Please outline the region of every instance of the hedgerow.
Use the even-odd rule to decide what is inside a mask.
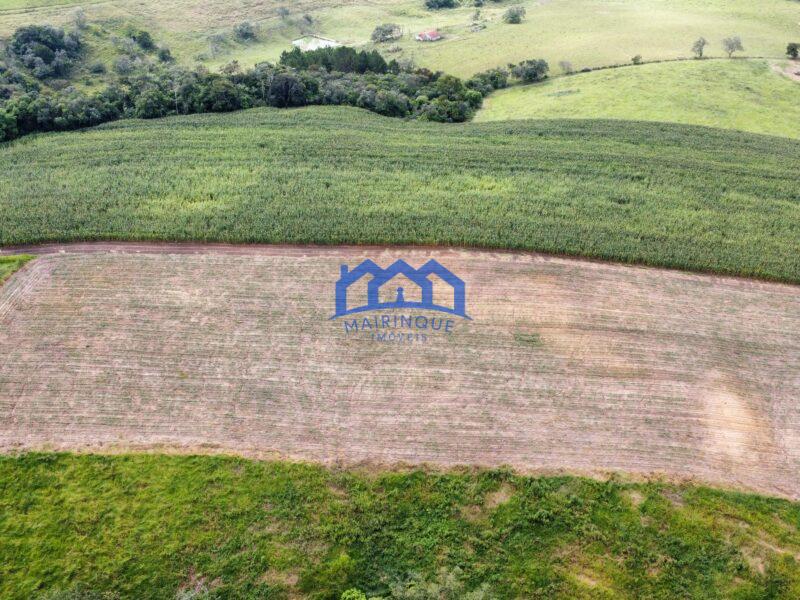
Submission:
[[[321,104],[352,105],[387,116],[445,122],[462,122],[470,118],[488,93],[507,84],[509,72],[502,68],[479,74],[465,82],[458,78],[393,60],[388,62],[376,51],[364,51],[346,47],[326,48],[305,52],[296,49],[283,53],[278,64],[261,63],[244,71],[235,60],[221,68],[220,73],[211,73],[205,67],[187,68],[174,64],[167,48],[158,48],[146,30],[130,29],[128,43],[119,45],[122,53],[113,60],[113,74],[106,74],[105,64],[92,64],[85,76],[85,80],[112,79],[99,93],[86,94],[62,79],[54,89],[56,81],[46,79],[56,74],[65,75],[78,56],[82,33],[77,30],[68,34],[58,28],[31,26],[16,31],[6,57],[7,65],[0,61],[0,142],[35,132],[72,130],[124,118],[158,118],[169,115],[232,111],[259,106],[269,106],[282,108]],[[514,71],[520,79],[531,82],[532,65],[537,65],[536,78],[545,77],[548,64],[539,60],[522,62]],[[51,51],[59,45],[75,49]],[[34,52],[50,60],[46,65]]]

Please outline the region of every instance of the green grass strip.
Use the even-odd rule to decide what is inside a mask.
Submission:
[[[337,598],[344,590],[355,587],[371,594],[386,594],[389,585],[415,574],[432,581],[440,568],[461,571],[466,590],[487,583],[495,598],[796,598],[800,593],[800,504],[691,485],[607,482],[575,477],[527,477],[505,471],[399,472],[338,471],[316,466],[207,456],[125,455],[111,456],[34,453],[0,457],[0,598],[18,599],[81,585],[99,592],[115,591],[125,598],[175,598],[176,592],[190,588],[210,591],[208,598]]]

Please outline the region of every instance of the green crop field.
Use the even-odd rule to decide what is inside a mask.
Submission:
[[[443,567],[469,591],[485,582],[489,589],[480,598],[796,598],[800,592],[800,504],[682,484],[604,482],[572,477],[524,477],[501,471],[466,471],[441,473],[332,471],[313,466],[209,456],[189,457],[148,455],[104,456],[41,454],[0,457],[0,596],[10,599],[37,598],[37,594],[76,587],[117,593],[124,598],[296,598],[337,599],[351,587],[373,594],[387,594],[391,585],[413,577],[434,583]],[[391,598],[463,598],[466,594],[395,595]]]
[[[0,285],[12,274],[34,257],[27,255],[13,255],[11,256],[0,256]]]
[[[618,68],[553,78],[541,84],[515,87],[498,91],[486,100],[483,108],[476,116],[477,121],[535,118],[607,118],[674,122],[726,128],[800,138],[800,84],[782,74],[780,65],[773,65],[763,60],[710,60],[662,63]]]
[[[79,132],[35,136],[0,146],[0,244],[7,245],[61,240],[144,239],[287,243],[431,244],[523,249],[800,282],[800,189],[795,159],[800,153],[800,141],[679,125],[605,121],[528,121],[453,125],[400,121],[345,107],[314,107],[298,110],[258,109],[222,115],[200,115],[149,121],[123,121]]]
[[[139,1],[134,10],[126,0],[78,2],[74,0],[0,0],[0,36],[22,25],[38,22],[69,23],[76,6],[82,6],[90,19],[113,27],[123,22],[132,22],[151,30],[160,42],[168,44],[182,61],[191,62],[199,57],[212,67],[237,58],[245,65],[264,60],[275,60],[281,51],[290,47],[291,40],[307,33],[317,33],[347,44],[367,44],[373,27],[387,21],[399,24],[405,32],[394,57],[414,59],[420,65],[464,76],[492,67],[539,56],[553,63],[568,59],[576,68],[626,62],[638,53],[647,60],[690,56],[691,43],[702,34],[710,41],[709,55],[722,55],[721,39],[731,35],[741,35],[748,55],[782,57],[787,43],[800,38],[800,3],[794,0],[622,0],[612,3],[605,0],[561,0],[549,3],[536,0],[489,2],[481,9],[480,22],[486,27],[473,31],[474,7],[468,2],[458,9],[431,11],[424,8],[422,0],[349,0],[343,3],[326,0],[306,0],[299,2],[271,0],[255,3],[239,0],[211,4],[203,0],[180,0],[168,3],[151,0]],[[230,29],[246,19],[260,25],[258,41],[245,44],[234,41]],[[524,5],[528,15],[521,25],[508,25],[502,21],[502,13],[512,4]],[[416,31],[437,27],[446,35],[442,42],[422,44],[412,39]],[[225,39],[211,50],[209,36],[220,35]],[[279,14],[279,8],[288,8],[288,14]]]

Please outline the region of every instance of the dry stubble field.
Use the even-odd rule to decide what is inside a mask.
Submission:
[[[280,455],[329,463],[406,463],[508,465],[526,471],[564,469],[580,472],[668,473],[800,499],[800,295],[794,286],[524,254],[446,249],[224,247],[76,245],[67,253],[45,255],[24,267],[0,291],[0,448],[123,449],[166,446],[195,451],[228,451],[256,456]],[[355,265],[368,256],[384,267],[400,256],[416,267],[434,257],[466,281],[468,321],[457,319],[453,333],[432,335],[427,344],[384,343],[345,333],[342,321],[330,321],[340,263]]]

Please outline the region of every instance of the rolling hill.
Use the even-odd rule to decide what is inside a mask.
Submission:
[[[0,146],[0,160],[6,167],[0,175],[0,245],[77,240],[159,240],[339,244],[432,244],[532,250],[694,270],[763,277],[792,282],[800,282],[800,189],[797,169],[790,159],[800,153],[800,141],[679,125],[608,121],[547,120],[453,125],[402,121],[342,107],[315,107],[297,110],[257,109],[221,115],[200,115],[148,121],[124,121],[78,132],[35,136]]]
[[[329,0],[304,0],[300,2],[231,0],[223,4],[200,0],[183,0],[166,4],[153,0],[138,2],[134,11],[126,0],[78,2],[74,0],[0,0],[0,35],[7,35],[21,25],[46,22],[62,24],[70,21],[77,6],[82,6],[89,18],[113,28],[130,21],[149,30],[185,63],[199,59],[213,67],[237,58],[246,66],[262,60],[275,60],[293,39],[311,31],[353,45],[366,44],[375,25],[392,21],[404,28],[404,37],[396,42],[399,51],[393,57],[413,59],[419,65],[463,76],[511,62],[542,56],[553,64],[567,59],[577,68],[626,62],[637,53],[649,60],[690,56],[693,41],[703,35],[710,41],[709,55],[722,55],[721,40],[730,35],[742,35],[748,56],[782,57],[786,44],[800,37],[800,4],[793,0],[712,0],[700,3],[693,0],[624,0],[611,3],[601,0],[522,1],[528,15],[521,25],[506,25],[501,16],[512,2],[486,2],[478,20],[485,28],[473,27],[474,7],[466,3],[458,9],[431,11],[424,8],[422,0],[348,0],[342,3]],[[232,27],[246,19],[260,26],[258,40],[244,44],[233,40]],[[413,40],[413,33],[436,26],[445,34],[445,41],[423,45]]]
[[[709,60],[658,63],[610,69],[553,78],[540,84],[509,88],[496,92],[486,99],[483,107],[476,116],[476,121],[536,118],[607,118],[672,122],[708,126],[800,138],[800,84],[780,73],[780,67],[763,60]]]

